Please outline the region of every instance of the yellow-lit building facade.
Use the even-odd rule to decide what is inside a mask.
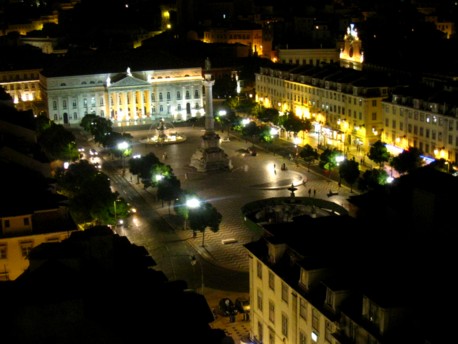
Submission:
[[[263,37],[263,32],[262,28],[217,28],[215,27],[205,31],[204,34],[203,42],[208,43],[242,44],[243,45],[248,46],[252,54],[256,54],[261,57],[271,58],[271,41],[264,42]]]
[[[60,242],[68,238],[72,232],[78,230],[72,220],[71,222],[63,207],[54,209],[38,210],[30,213],[14,214],[9,215],[5,214],[0,215],[0,281],[14,280],[26,270],[29,266],[28,255],[33,248],[43,243],[56,242]]]
[[[312,283],[319,283],[320,271],[301,271],[301,279],[300,284],[303,288],[303,293],[299,292],[293,288],[280,276],[273,269],[272,262],[266,262],[250,254],[249,261],[250,285],[250,297],[251,303],[250,314],[252,342],[257,343],[289,343],[293,344],[314,343],[337,343],[332,336],[337,331],[335,319],[335,315],[329,312],[327,317],[322,311],[322,307],[317,307],[305,296]]]
[[[302,118],[306,118],[312,121],[319,146],[332,146],[344,151],[353,148],[357,149],[362,152],[367,151],[370,145],[380,139],[383,127],[382,108],[381,101],[388,96],[389,86],[382,81],[370,80],[361,72],[332,65],[318,67],[312,66],[303,66],[295,67],[276,64],[275,68],[261,67],[259,72],[256,76],[256,93],[257,101],[267,108],[271,107],[279,110],[280,114],[286,112],[291,112]],[[309,143],[305,133],[299,133],[298,137],[303,139],[300,145]]]
[[[382,106],[384,122],[384,130],[382,136],[382,141],[388,143],[391,153],[395,154],[410,147],[418,148],[427,157],[434,159],[444,159],[454,164],[458,161],[458,105],[456,93],[444,91],[435,93],[436,97],[432,96],[433,92],[415,94],[408,90],[400,88],[392,94],[391,98],[383,101]]]
[[[133,124],[140,124],[142,120],[164,118],[174,121],[185,120],[190,117],[198,117],[204,114],[202,78],[202,68],[187,68],[152,70],[132,71],[128,67],[125,72],[120,72],[80,75],[65,74],[55,75],[40,74],[40,88],[43,96],[43,100],[47,107],[45,111],[50,119],[59,124],[78,124],[86,114],[92,114],[109,119],[117,123],[129,121]]]
[[[18,110],[25,110],[34,109],[41,100],[41,94],[39,84],[39,77],[40,69],[28,69],[26,70],[0,70],[0,85],[11,97],[15,105]]]
[[[278,62],[286,64],[305,65],[313,65],[318,66],[322,63],[334,63],[339,61],[339,53],[338,49],[278,49],[277,53],[278,55]]]

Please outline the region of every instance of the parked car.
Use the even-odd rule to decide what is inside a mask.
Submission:
[[[237,314],[237,310],[234,303],[231,299],[227,298],[222,298],[219,302],[219,309],[222,314],[226,316],[229,316]]]

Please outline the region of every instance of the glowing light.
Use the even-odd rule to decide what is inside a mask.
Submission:
[[[196,208],[200,207],[200,203],[201,204],[200,200],[194,197],[189,199],[186,202],[186,206],[189,208]]]

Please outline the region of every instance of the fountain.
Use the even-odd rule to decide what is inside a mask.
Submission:
[[[180,143],[186,141],[186,136],[179,134],[175,129],[175,132],[168,134],[167,131],[167,127],[165,122],[163,118],[159,122],[159,123],[156,129],[156,135],[149,136],[144,139],[140,140],[141,143],[150,144],[167,144]],[[174,125],[170,123],[173,129],[174,129]],[[154,124],[149,128],[153,127]]]

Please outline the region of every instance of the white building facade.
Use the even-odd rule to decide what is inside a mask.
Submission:
[[[109,119],[115,122],[141,121],[143,119],[167,118],[174,121],[204,115],[202,76],[202,69],[198,67],[171,69],[132,71],[128,66],[125,72],[118,72],[82,75],[50,75],[40,74],[40,87],[44,102],[47,104],[47,114],[50,119],[59,124],[78,124],[86,114],[92,114]]]

